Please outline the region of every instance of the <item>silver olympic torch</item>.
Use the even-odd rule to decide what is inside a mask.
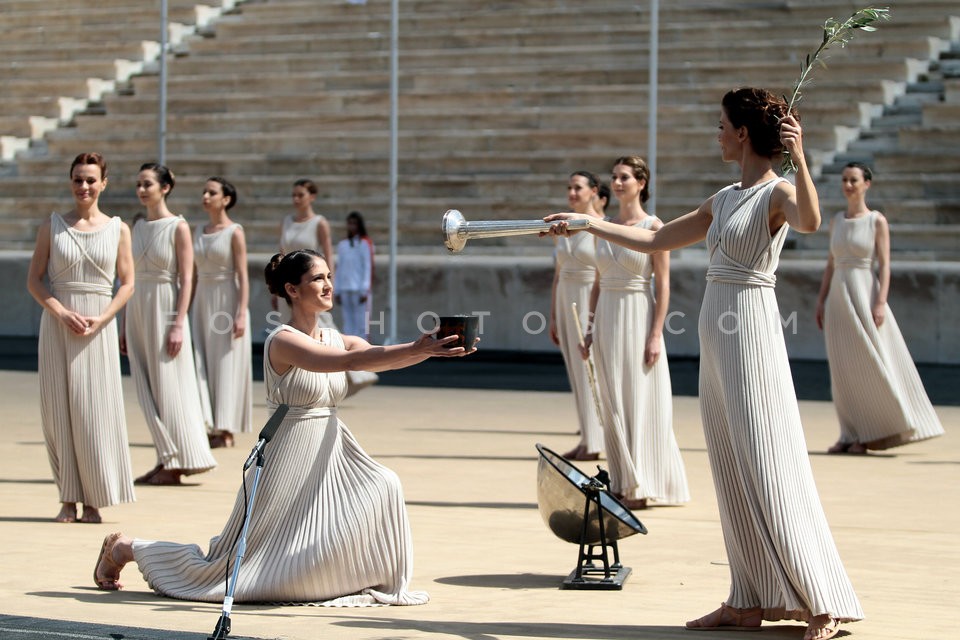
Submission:
[[[452,253],[460,253],[469,239],[501,237],[520,235],[538,234],[550,229],[551,224],[540,220],[492,220],[467,222],[459,210],[451,209],[446,212],[443,217],[442,226],[445,246]],[[589,221],[585,219],[568,220],[568,229],[573,230],[583,230],[589,228]]]

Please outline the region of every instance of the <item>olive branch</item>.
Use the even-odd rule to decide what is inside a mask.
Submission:
[[[827,68],[825,61],[819,56],[832,45],[839,45],[842,49],[851,41],[858,30],[868,32],[875,31],[876,27],[872,26],[874,22],[889,20],[890,16],[889,8],[880,8],[868,7],[854,12],[847,20],[841,22],[831,17],[824,22],[822,42],[815,52],[808,54],[801,66],[801,74],[794,85],[791,96],[788,100],[784,97],[788,104],[787,114],[790,114],[795,104],[802,99],[801,88],[810,83],[810,74],[815,67]],[[796,172],[797,168],[788,150],[784,150],[781,168],[782,173]]]

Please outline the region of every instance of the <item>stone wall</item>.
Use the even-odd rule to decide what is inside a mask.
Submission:
[[[525,352],[553,352],[546,326],[549,315],[552,264],[549,257],[445,256],[402,255],[398,259],[398,339],[409,340],[418,334],[418,324],[425,329],[433,325],[429,314],[446,315],[465,313],[483,313],[482,348],[494,350]],[[960,333],[955,326],[960,313],[960,262],[899,262],[893,264],[890,304],[913,356],[918,363],[960,364]],[[822,272],[821,264],[803,260],[782,260],[778,273],[777,295],[790,358],[820,360],[825,358],[822,335],[814,323],[814,310]],[[690,250],[674,255],[671,267],[671,311],[665,335],[668,355],[694,356],[698,353],[697,320],[705,283],[706,259],[702,252]],[[30,256],[29,252],[0,252],[0,262],[8,276],[0,289],[0,336],[36,336],[41,310],[24,287]],[[261,342],[271,320],[269,298],[261,274],[267,255],[250,255],[251,307],[254,342]],[[387,333],[388,266],[386,256],[377,256],[372,332],[374,341],[381,341]]]

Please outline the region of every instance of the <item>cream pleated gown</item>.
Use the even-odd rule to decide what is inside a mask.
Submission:
[[[317,227],[325,218],[321,215],[315,215],[311,219],[301,222],[296,222],[291,214],[284,218],[282,224],[280,246],[281,252],[285,254],[298,250],[312,250],[322,254],[322,249],[317,240]],[[377,373],[365,371],[348,371],[347,375],[348,383],[348,395],[351,395],[379,381]],[[278,320],[274,322],[268,322],[268,330],[276,325],[289,322],[292,314],[288,304],[279,298],[278,315],[271,316]],[[318,326],[329,329],[338,330],[332,313],[326,311],[318,314]],[[334,267],[334,256],[324,256],[329,266]]]
[[[770,196],[778,179],[740,190],[736,184],[719,191],[713,202],[713,220],[706,239],[710,260],[699,325],[701,343],[700,404],[708,452],[716,488],[732,583],[726,604],[740,608],[762,606],[766,620],[797,619],[826,614],[843,621],[860,620],[864,615],[841,561],[820,502],[809,461],[775,294],[775,272],[788,228],[786,223],[771,237],[768,223]]]
[[[90,336],[77,336],[44,309],[40,323],[38,367],[42,425],[49,459],[61,502],[82,503],[97,509],[135,500],[121,384],[120,360],[117,324],[112,321]],[[53,213],[50,220],[50,253],[47,268],[51,294],[67,308],[87,316],[98,316],[109,304],[112,297],[122,220],[115,217],[100,228],[90,231],[77,231],[69,227],[59,214]]]
[[[126,308],[126,328],[127,350],[140,404],[157,452],[157,464],[169,470],[181,470],[187,475],[215,468],[216,461],[210,451],[197,381],[190,327],[185,322],[182,347],[177,356],[171,358],[167,352],[167,336],[176,312],[178,293],[178,268],[175,241],[176,228],[184,220],[180,215],[151,221],[142,219],[133,228],[133,253],[136,269],[136,289]]]
[[[283,402],[291,408],[265,451],[266,460],[250,522],[246,552],[241,564],[235,595],[237,602],[321,602],[332,606],[411,605],[428,602],[427,593],[408,590],[413,566],[411,536],[399,477],[367,455],[337,415],[337,404],[347,392],[344,373],[315,373],[293,368],[280,375],[271,369],[267,355],[274,335],[281,331],[297,331],[285,324],[270,334],[264,347],[264,374],[270,411]],[[225,562],[234,560],[231,545],[241,526],[245,503],[240,491],[230,517],[221,534],[213,539],[206,554],[198,546],[134,540],[134,557],[147,582],[155,591],[174,598],[218,602],[223,599]],[[323,329],[323,343],[344,347],[338,332]]]
[[[317,227],[324,218],[320,215],[315,215],[310,219],[300,222],[295,221],[293,215],[286,215],[282,221],[280,241],[280,252],[284,254],[299,250],[312,250],[322,254],[322,250],[317,240]],[[278,315],[273,322],[268,324],[268,329],[272,330],[275,326],[289,322],[291,315],[290,307],[282,298],[278,298]],[[328,312],[322,312],[319,319],[320,325],[327,328],[336,328],[332,315]],[[332,266],[333,256],[325,256]]]
[[[234,224],[219,231],[206,234],[201,224],[195,229],[194,244],[195,264],[198,276],[191,314],[191,321],[198,379],[207,422],[213,430],[223,430],[235,433],[251,431],[252,395],[252,349],[250,320],[248,310],[246,330],[241,338],[233,338],[233,320],[239,294],[231,242],[234,231],[241,225]]]
[[[874,449],[885,449],[942,435],[944,431],[927,395],[893,314],[887,306],[884,321],[878,328],[872,318],[872,310],[879,283],[872,269],[875,252],[876,211],[850,220],[841,212],[834,217],[830,245],[835,267],[824,311],[824,332],[831,375],[832,395],[841,426],[840,442],[862,443]]]
[[[315,215],[310,219],[300,222],[295,221],[292,215],[284,216],[281,229],[280,248],[281,252],[288,253],[297,250],[310,249],[316,251],[320,251],[317,240],[317,227],[325,218],[320,215]],[[326,259],[333,259],[330,255]]]
[[[558,278],[556,286],[554,315],[561,351],[574,397],[580,426],[580,444],[589,454],[603,451],[603,431],[599,421],[594,395],[597,390],[591,389],[586,360],[582,358],[578,345],[580,340],[573,316],[572,303],[577,304],[582,329],[585,333],[589,327],[590,296],[596,273],[595,241],[591,234],[582,233],[558,238],[554,253]]]
[[[667,504],[677,504],[690,501],[684,465],[673,430],[671,382],[665,348],[652,368],[644,364],[644,346],[653,321],[654,301],[652,281],[653,266],[649,255],[596,239],[596,262],[600,277],[600,294],[596,307],[593,346],[602,405],[606,456],[610,470],[612,491],[628,499],[648,499]],[[657,218],[649,216],[636,225],[648,229]]]

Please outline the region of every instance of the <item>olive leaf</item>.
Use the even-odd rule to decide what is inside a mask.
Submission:
[[[838,45],[843,48],[851,41],[858,30],[869,32],[877,30],[873,23],[890,19],[889,8],[868,7],[854,12],[847,20],[841,22],[831,17],[824,22],[822,42],[813,54],[807,54],[804,61],[801,65],[801,74],[794,85],[790,99],[784,98],[788,104],[787,114],[791,112],[795,104],[802,99],[801,89],[809,83],[811,71],[816,67],[827,68],[825,61],[821,58],[821,54],[831,46]],[[796,166],[788,151],[784,149],[781,172],[785,174],[796,171]]]

